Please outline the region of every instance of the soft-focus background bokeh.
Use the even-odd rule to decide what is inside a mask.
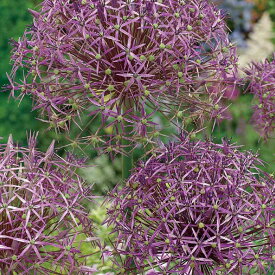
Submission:
[[[240,67],[244,68],[248,63],[256,59],[258,61],[270,56],[274,52],[275,38],[275,0],[214,0],[228,15],[228,25],[231,31],[231,39],[239,45]],[[56,139],[60,149],[59,153],[64,154],[67,150],[76,149],[73,142],[63,134],[57,133],[42,122],[36,119],[38,115],[32,108],[32,100],[26,97],[20,102],[8,97],[9,93],[0,92],[0,134],[3,138],[0,142],[6,142],[9,134],[13,135],[14,139],[21,144],[25,144],[27,131],[39,131],[39,145],[42,151],[48,146],[52,139]],[[243,149],[256,151],[266,163],[265,170],[271,173],[275,172],[275,142],[273,138],[266,143],[255,130],[251,123],[252,110],[251,106],[253,99],[251,95],[244,94],[240,91],[231,101],[230,113],[231,119],[223,122],[215,128],[212,135],[215,142],[219,142],[225,136],[238,144],[243,145]],[[9,44],[9,39],[18,39],[25,29],[32,21],[28,9],[34,9],[39,4],[40,0],[0,0],[0,86],[8,85],[6,73],[10,71],[9,55],[11,48]],[[76,151],[89,157],[89,163],[97,165],[79,172],[90,182],[94,184],[95,191],[99,194],[105,193],[121,180],[120,158],[110,160],[106,155],[97,156],[95,151],[84,149]],[[92,212],[91,217],[98,226],[98,234],[105,239],[110,229],[100,225],[104,218],[105,209],[95,205],[96,211]],[[113,271],[108,260],[101,271]],[[91,258],[91,264],[100,263],[99,257],[95,256]],[[96,123],[90,127],[97,127]]]

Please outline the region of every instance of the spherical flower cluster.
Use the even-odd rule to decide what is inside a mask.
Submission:
[[[275,244],[274,227],[274,177],[264,173],[255,166],[261,162],[254,155],[248,152],[241,153],[237,147],[225,141],[221,144],[201,141],[191,141],[187,138],[182,138],[180,143],[173,143],[161,149],[158,154],[139,166],[129,179],[126,186],[121,189],[117,188],[111,194],[112,205],[107,212],[109,216],[106,222],[114,225],[117,236],[117,241],[114,246],[116,252],[126,256],[121,262],[121,269],[131,272],[136,270],[149,271],[155,274],[247,274],[253,270],[258,274],[263,274],[269,265],[275,258],[272,254],[272,248]]]
[[[71,156],[64,160],[53,153],[53,143],[49,148],[46,154],[38,152],[35,147],[36,143],[36,137],[31,135],[27,149],[14,145],[11,137],[7,145],[0,145],[0,270],[2,274],[83,274],[92,268],[85,266],[86,256],[81,251],[81,245],[88,241],[91,245],[96,240],[92,234],[92,225],[86,210],[81,204],[84,199],[92,199],[80,178],[74,173],[80,163]]]
[[[67,131],[71,124],[79,124],[78,118],[85,113],[92,121],[98,117],[103,121],[101,127],[87,137],[80,138],[82,142],[98,143],[103,135],[112,145],[121,144],[121,140],[132,142],[143,140],[150,142],[154,136],[155,129],[159,127],[158,123],[152,121],[153,114],[158,110],[167,118],[185,120],[191,114],[192,120],[201,121],[207,115],[212,118],[220,116],[224,110],[220,103],[227,83],[234,82],[236,63],[235,47],[229,43],[224,22],[224,15],[206,0],[191,1],[173,0],[160,0],[156,1],[142,0],[94,1],[44,0],[39,12],[31,11],[34,17],[33,25],[18,42],[14,42],[12,80],[16,76],[19,68],[23,68],[27,70],[19,83],[12,82],[13,89],[22,91],[22,95],[31,93],[36,103],[35,108],[40,109],[52,126]],[[112,132],[105,137],[106,128]],[[215,94],[209,87],[216,86]]]
[[[255,111],[253,115],[253,120],[255,124],[262,136],[266,138],[274,132],[275,126],[275,53],[271,61],[266,60],[261,63],[252,63],[250,67],[246,71],[247,76],[246,79],[249,83],[248,90],[253,94],[258,102],[259,103],[253,107]]]

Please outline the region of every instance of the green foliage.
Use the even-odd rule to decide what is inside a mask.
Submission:
[[[31,16],[28,12],[28,8],[34,8],[34,4],[33,1],[4,0],[0,0],[0,19],[1,17],[0,26],[1,40],[0,47],[0,58],[1,62],[0,71],[0,85],[7,83],[6,72],[9,72],[11,67],[9,60],[9,55],[11,48],[9,44],[9,40],[13,38],[13,39],[17,40],[19,36],[21,36],[26,26],[31,24]]]
[[[274,156],[270,152],[275,152],[275,143],[273,138],[267,141],[263,140],[256,131],[252,123],[251,119],[253,111],[251,107],[254,103],[251,95],[242,95],[235,101],[233,101],[230,107],[230,111],[232,116],[232,120],[226,120],[221,123],[219,127],[215,127],[213,134],[214,139],[216,142],[220,142],[222,138],[227,138],[234,142],[238,145],[242,145],[241,150],[250,150],[254,152],[259,154],[259,156],[265,163],[265,167],[263,167],[263,170],[272,173],[275,171],[275,167]]]
[[[58,135],[53,131],[47,131],[47,125],[37,119],[38,115],[36,111],[32,111],[32,103],[30,98],[26,97],[21,101],[15,99],[11,97],[9,97],[8,93],[4,94],[2,93],[0,96],[0,131],[1,143],[5,143],[7,140],[10,134],[12,134],[14,140],[21,145],[26,145],[27,140],[26,138],[30,132],[39,132],[38,140],[38,144],[41,150],[45,150],[49,145],[53,139],[57,141],[60,140],[62,141],[62,136]]]
[[[11,46],[8,40],[13,39],[17,40],[23,33],[27,25],[30,25],[32,21],[31,16],[28,11],[28,8],[34,8],[38,1],[14,0],[0,0],[0,32],[1,36],[0,51],[0,86],[6,85],[9,83],[5,73],[10,73],[11,65],[9,60],[10,56]],[[31,111],[31,101],[28,97],[22,100],[21,104],[13,99],[8,99],[9,92],[4,93],[0,93],[0,137],[4,138],[2,142],[7,140],[9,134],[13,134],[14,139],[20,143],[24,143],[26,139],[26,132],[31,130],[36,131],[42,130],[42,123],[41,123],[35,119],[36,113]]]
[[[251,120],[253,109],[250,107],[256,103],[253,100],[251,95],[241,95],[236,102],[232,103],[230,110],[232,114],[232,121],[228,121],[223,124],[224,131],[221,135],[214,131],[214,136],[217,136],[217,138],[225,137],[226,136],[230,138],[239,145],[243,145],[242,150],[251,150],[258,154],[262,160],[266,162],[264,170],[268,172],[275,172],[275,167],[274,156],[270,152],[275,152],[275,143],[273,138],[267,141],[263,140],[256,131]]]
[[[39,130],[39,122],[33,118],[33,114],[31,112],[31,101],[27,98],[20,103],[12,98],[8,98],[8,95],[0,94],[0,122],[1,120],[0,127],[0,136],[4,137],[4,142],[6,142],[9,134],[12,134],[15,140],[20,142],[26,139],[26,132],[30,132],[30,129],[35,130]]]
[[[90,218],[93,220],[95,228],[95,233],[104,247],[106,244],[105,250],[111,250],[112,243],[115,241],[115,235],[111,233],[113,229],[112,227],[107,227],[107,225],[102,225],[107,216],[106,215],[106,208],[109,205],[102,205],[102,201],[98,200],[96,205],[93,206],[91,210]],[[83,250],[83,254],[88,253],[86,252],[93,254],[89,258],[87,264],[91,266],[96,266],[99,272],[95,274],[104,274],[110,272],[114,270],[113,263],[109,257],[107,256],[102,257],[101,253],[100,253],[98,248],[93,248],[91,252],[91,246],[85,246]]]
[[[90,184],[94,184],[94,189],[95,193],[102,194],[106,194],[108,190],[113,188],[121,179],[119,176],[121,174],[120,159],[115,159],[111,162],[107,155],[102,155],[94,159],[91,163],[91,167],[89,167],[81,169],[80,173]]]

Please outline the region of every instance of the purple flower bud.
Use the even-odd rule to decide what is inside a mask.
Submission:
[[[251,152],[238,152],[238,147],[225,141],[221,145],[202,141],[194,142],[186,138],[182,138],[179,143],[173,143],[160,149],[158,153],[136,169],[124,188],[118,187],[111,194],[112,204],[108,211],[108,218],[106,222],[113,225],[117,238],[115,245],[115,251],[127,256],[121,267],[130,272],[134,266],[139,270],[153,268],[162,274],[244,274],[253,269],[258,274],[265,273],[263,262],[272,263],[272,248],[275,244],[274,231],[274,177],[263,173],[257,166],[262,163]],[[141,175],[146,179],[142,183],[140,180]]]

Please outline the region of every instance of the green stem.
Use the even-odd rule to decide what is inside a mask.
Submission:
[[[131,170],[133,166],[133,148],[130,147],[132,146],[129,146],[131,142],[127,140],[123,139],[122,140],[122,145],[126,154],[127,155],[122,155],[122,177],[124,180],[128,179],[131,173]],[[128,122],[124,121],[124,125],[126,134],[127,137],[131,137],[132,126]],[[130,107],[131,109],[131,103],[130,101],[126,101],[123,110],[125,113]]]
[[[131,170],[133,166],[133,153],[129,147],[126,147],[125,150],[125,151],[127,155],[122,155],[122,178],[124,179],[128,179],[131,173]],[[129,145],[129,141],[123,139],[121,144],[125,146]]]

